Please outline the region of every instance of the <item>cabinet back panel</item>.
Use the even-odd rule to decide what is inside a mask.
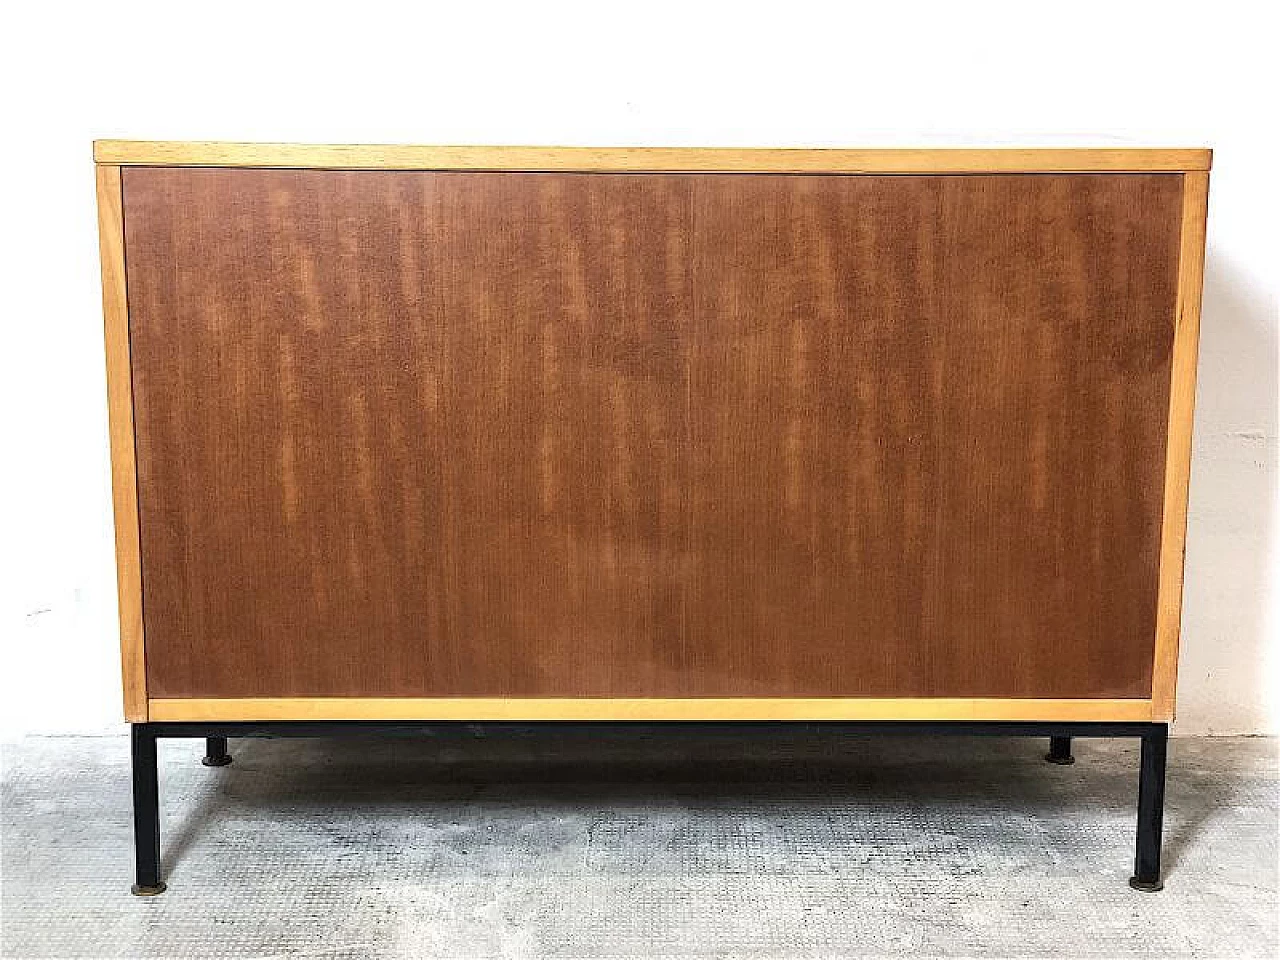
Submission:
[[[148,690],[151,697],[499,696],[578,697],[1147,697],[1150,693],[1182,178],[1171,174],[912,176],[503,173],[125,168],[124,204]]]

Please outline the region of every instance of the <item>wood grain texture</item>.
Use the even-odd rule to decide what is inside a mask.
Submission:
[[[1162,526],[1159,592],[1152,694],[1154,719],[1170,722],[1174,717],[1191,456],[1207,217],[1208,173],[1195,173],[1184,176],[1179,261],[1179,274],[1169,408],[1167,458]]]
[[[1134,698],[1150,697],[1181,198],[1177,175],[849,177],[525,174],[126,169],[125,186],[150,691],[153,698],[600,697]]]
[[[320,168],[337,169],[682,172],[883,173],[1102,172],[1175,172],[1210,169],[1211,151],[1204,149],[1132,148],[1037,149],[1016,148],[872,149],[758,149],[633,147],[629,148],[498,146],[327,145],[249,143],[128,141],[100,140],[93,145],[96,162],[132,165]]]
[[[715,178],[698,184],[695,336],[690,375],[692,476],[689,526],[699,588],[686,596],[685,628],[716,665],[731,661],[746,692],[763,696],[783,678],[799,692],[915,696],[1146,696],[1150,692],[1167,394],[1177,253],[1179,186],[1176,176],[1121,177]]]
[[[1151,701],[1138,699],[1021,700],[1017,699],[881,699],[707,698],[685,699],[619,698],[404,698],[353,698],[156,699],[150,702],[151,718],[156,721],[373,720],[564,721],[615,720],[642,721],[694,720],[709,721],[969,720],[984,721],[1148,721],[1151,717]]]
[[[109,435],[117,575],[118,610],[125,719],[134,722],[147,721],[147,697],[143,627],[141,574],[128,313],[122,208],[122,184],[119,166],[97,166],[96,181],[108,399]]]

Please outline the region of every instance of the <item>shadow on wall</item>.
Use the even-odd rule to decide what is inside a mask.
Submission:
[[[1277,306],[1269,291],[1210,248],[1207,253],[1189,511],[1179,682],[1177,732],[1184,735],[1277,732],[1273,638],[1268,636],[1269,579],[1277,548],[1276,523],[1278,364]]]

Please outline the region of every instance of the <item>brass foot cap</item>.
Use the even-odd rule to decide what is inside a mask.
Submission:
[[[1149,881],[1143,881],[1136,877],[1130,877],[1129,884],[1132,888],[1141,892],[1149,893],[1160,892],[1163,888],[1163,884],[1161,880]]]
[[[134,896],[145,897],[155,896],[164,892],[167,888],[165,883],[162,882],[156,885],[145,885],[133,884],[131,887],[131,892]]]

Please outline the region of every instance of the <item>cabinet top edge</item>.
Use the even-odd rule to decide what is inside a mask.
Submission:
[[[95,164],[128,166],[183,166],[537,172],[642,172],[807,173],[822,174],[1172,172],[1208,171],[1213,152],[1206,148],[880,148],[866,149],[816,148],[556,147],[512,146],[325,145],[262,143],[98,140],[92,145]]]

